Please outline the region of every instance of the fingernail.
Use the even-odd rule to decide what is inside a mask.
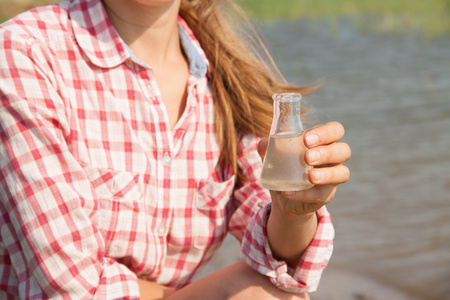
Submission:
[[[312,146],[319,142],[319,137],[315,134],[311,134],[306,136],[306,142],[308,146]]]
[[[315,169],[313,173],[314,181],[321,181],[324,177],[324,173],[322,171]]]
[[[320,158],[320,152],[316,150],[309,150],[308,153],[309,162],[313,163],[318,161]]]

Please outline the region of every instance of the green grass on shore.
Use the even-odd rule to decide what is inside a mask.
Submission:
[[[430,0],[426,1],[420,0],[282,0],[278,1],[270,0],[236,0],[251,17],[271,20],[284,19],[312,18],[317,17],[326,17],[332,20],[338,17],[348,17],[353,18],[360,23],[367,22],[366,17],[377,17],[378,21],[377,24],[360,24],[364,27],[371,26],[374,30],[391,31],[399,31],[412,30],[419,31],[428,36],[433,36],[450,33],[450,0]]]
[[[40,5],[46,5],[58,2],[57,0],[0,0],[0,23],[5,21],[14,16],[24,11]]]

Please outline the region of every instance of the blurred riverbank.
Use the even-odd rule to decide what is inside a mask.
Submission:
[[[427,1],[415,0],[342,0],[338,1],[330,0],[313,1],[309,0],[285,0],[281,1],[265,0],[235,0],[252,19],[277,21],[284,20],[313,19],[318,17],[326,19],[329,27],[333,30],[337,25],[337,20],[342,17],[353,20],[354,25],[361,30],[375,32],[392,32],[417,31],[426,37],[435,37],[450,33],[450,2],[446,0],[431,0]],[[24,10],[34,7],[59,2],[54,0],[0,0],[0,23]]]
[[[433,37],[450,33],[450,2],[446,0],[432,0],[428,1],[412,0],[342,0],[338,1],[332,0],[313,1],[309,0],[286,0],[277,2],[272,0],[238,0],[238,2],[250,16],[260,20],[293,20],[304,19],[313,21],[318,17],[326,20],[331,29],[335,30],[338,23],[338,19],[344,17],[352,21],[353,25],[362,30],[374,32],[392,32],[417,31],[426,37]]]

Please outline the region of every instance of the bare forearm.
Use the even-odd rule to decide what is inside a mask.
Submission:
[[[200,299],[223,300],[244,300],[248,299],[269,300],[278,299],[301,300],[306,300],[310,299],[308,294],[296,294],[288,293],[279,289],[270,282],[269,278],[260,274],[243,262],[241,262],[220,270],[202,278],[179,290],[167,298],[167,300],[181,300]]]
[[[178,300],[204,299],[217,300],[244,300],[248,299],[269,300],[277,299],[281,300],[285,299],[294,300],[308,300],[310,299],[307,293],[301,294],[293,294],[285,292],[279,289],[270,282],[269,278],[260,274],[243,262],[241,262],[220,270],[204,277],[177,291],[151,282],[139,279],[139,283],[141,295],[141,299]]]
[[[140,294],[140,299],[145,300],[158,300],[165,299],[171,295],[175,292],[175,290],[161,285],[159,285],[153,282],[144,280],[142,279],[138,279],[139,288]]]
[[[279,203],[278,204],[274,203],[269,218],[267,226],[267,231],[269,243],[273,254],[276,259],[285,261],[291,267],[295,268],[297,265],[302,255],[309,245],[315,234],[317,226],[317,217],[314,212],[295,216],[287,216],[282,208],[276,206],[281,204]],[[276,195],[272,195],[272,197],[280,197],[279,193]]]

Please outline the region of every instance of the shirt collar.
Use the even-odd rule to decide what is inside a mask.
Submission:
[[[112,25],[100,0],[75,0],[70,3],[69,14],[71,21],[74,35],[77,42],[91,62],[96,65],[103,68],[112,68],[122,63],[129,58],[129,53],[125,51],[124,44]]]
[[[179,26],[180,38],[181,44],[188,59],[189,63],[189,70],[191,74],[199,78],[205,76],[208,70],[209,65],[205,55],[203,51],[200,47],[196,47],[196,39],[192,39],[188,32],[182,26],[179,20]]]
[[[182,46],[189,61],[190,73],[197,77],[202,77],[210,72],[210,67],[209,62],[206,55],[203,50],[199,42],[192,31],[184,20],[179,15],[178,19],[178,23],[180,35],[180,39]]]
[[[138,61],[114,29],[100,0],[73,0],[69,9],[69,15],[72,23],[73,33],[77,42],[91,62],[96,65],[103,68],[112,68],[122,63],[129,58]],[[209,63],[207,58],[198,41],[192,31],[181,17],[178,17],[178,23],[181,43],[189,62],[190,73],[199,78],[205,76],[209,70]]]

